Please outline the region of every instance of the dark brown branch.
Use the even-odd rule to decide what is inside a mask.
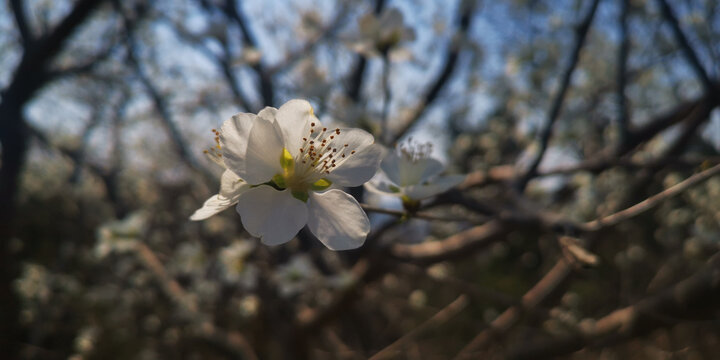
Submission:
[[[369,358],[371,360],[375,360],[391,358],[398,356],[404,344],[412,340],[427,330],[440,325],[446,322],[465,309],[469,301],[467,296],[463,294],[459,296],[453,301],[435,314],[430,318],[395,341]]]
[[[493,220],[482,225],[473,227],[467,230],[458,233],[440,241],[435,241],[412,245],[402,244],[396,244],[391,247],[390,251],[392,256],[400,260],[426,264],[463,257],[467,256],[494,243],[503,239],[512,229],[499,220]]]
[[[628,30],[628,19],[630,8],[630,0],[621,0],[621,15],[619,21],[620,42],[618,52],[616,77],[617,87],[618,124],[619,136],[619,148],[622,148],[628,140],[629,134],[629,111],[625,92],[627,80],[627,62],[630,44]]]
[[[290,68],[299,61],[312,53],[315,48],[323,42],[323,40],[332,38],[342,27],[345,23],[349,10],[345,4],[341,4],[342,8],[330,23],[319,30],[319,35],[310,40],[301,48],[287,55],[285,59],[279,63],[267,68],[267,72],[271,76]]]
[[[226,0],[222,9],[229,18],[235,21],[241,31],[244,43],[248,47],[259,49],[257,41],[249,28],[241,10],[237,5],[235,0]],[[259,61],[251,66],[258,77],[260,92],[263,102],[261,107],[256,108],[254,112],[258,112],[264,106],[274,106],[274,93],[272,80],[262,63]]]
[[[524,312],[530,311],[540,304],[546,299],[565,281],[573,269],[572,264],[568,262],[565,258],[560,258],[550,271],[527,292],[523,295],[520,306],[511,307],[505,311],[493,321],[488,328],[480,333],[459,352],[455,359],[477,358],[476,351],[486,346],[499,333],[503,333],[510,329],[520,318]]]
[[[176,153],[185,164],[191,169],[203,176],[208,183],[213,182],[214,176],[207,168],[199,164],[190,152],[186,142],[176,124],[174,117],[166,100],[145,72],[137,57],[134,30],[137,25],[137,19],[131,19],[128,15],[124,13],[120,5],[116,3],[116,7],[122,15],[125,33],[125,42],[127,50],[127,59],[134,70],[138,78],[148,94],[160,116],[161,123],[165,128],[172,143]]]
[[[595,231],[615,225],[621,222],[634,217],[651,209],[668,199],[681,194],[688,189],[701,183],[720,173],[720,163],[699,173],[695,174],[680,182],[645,200],[630,207],[607,216],[582,224],[581,228],[586,231]]]
[[[207,47],[198,37],[194,36],[178,25],[170,22],[171,26],[175,31],[179,38],[196,48],[204,55],[216,64],[221,70],[227,84],[233,94],[235,100],[240,107],[248,112],[252,110],[251,103],[240,88],[238,79],[233,70],[231,65],[232,61],[230,57],[230,50],[225,39],[216,37],[215,39],[222,45],[224,53],[221,57],[211,51]]]
[[[531,179],[537,175],[537,170],[542,160],[549,145],[555,123],[559,115],[563,105],[566,93],[570,85],[570,81],[573,73],[579,61],[581,51],[585,42],[586,37],[598,6],[600,0],[593,0],[589,9],[575,30],[575,39],[571,54],[560,81],[559,89],[556,94],[548,113],[545,125],[540,135],[540,144],[538,152],[530,164],[524,175],[518,181],[516,186],[519,190],[523,190]]]
[[[694,275],[657,295],[648,297],[630,306],[616,310],[597,320],[593,326],[576,329],[577,334],[544,342],[532,343],[514,347],[508,358],[513,359],[536,359],[553,358],[571,353],[586,347],[607,346],[649,333],[653,330],[685,321],[706,320],[708,310],[718,309],[720,300],[720,255],[714,255],[705,267]]]
[[[360,101],[360,97],[363,83],[365,70],[367,66],[367,60],[365,56],[359,53],[357,63],[348,80],[347,93],[348,97],[356,103]],[[385,0],[375,0],[374,12],[376,16],[382,13],[385,5]]]
[[[670,26],[673,32],[675,39],[692,67],[694,72],[701,82],[704,88],[706,94],[717,97],[715,93],[716,86],[707,73],[694,49],[693,49],[684,33],[680,27],[678,20],[673,11],[666,0],[658,0],[663,16]]]
[[[35,39],[30,28],[29,28],[27,20],[27,16],[24,5],[24,1],[20,0],[9,0],[10,5],[24,48],[29,47]]]
[[[395,143],[401,139],[420,119],[427,109],[438,97],[442,90],[449,81],[455,71],[462,47],[461,48],[462,41],[466,38],[474,12],[475,1],[462,2],[458,9],[457,32],[448,48],[443,68],[434,81],[420,103],[414,108],[410,116],[400,128],[393,136],[390,143]]]
[[[20,334],[18,322],[18,303],[13,288],[13,282],[18,273],[17,260],[8,247],[8,239],[12,238],[14,231],[13,226],[19,183],[18,179],[23,166],[27,150],[29,133],[23,118],[23,108],[36,92],[53,79],[47,75],[48,66],[62,49],[70,35],[77,29],[103,1],[97,0],[80,0],[50,33],[24,45],[23,53],[18,66],[14,70],[8,86],[1,91],[0,110],[0,143],[2,147],[0,175],[0,239],[0,297],[0,346],[3,350],[3,355],[9,358],[16,358]]]

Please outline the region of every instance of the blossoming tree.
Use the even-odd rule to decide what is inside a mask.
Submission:
[[[414,1],[398,0],[238,1],[234,0],[124,1],[81,0],[41,1],[10,0],[0,3],[0,287],[0,349],[6,358],[202,358],[281,359],[605,358],[717,357],[720,341],[717,330],[720,221],[720,134],[717,62],[720,7],[713,1],[622,0]]]

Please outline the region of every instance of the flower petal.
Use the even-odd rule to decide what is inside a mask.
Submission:
[[[277,109],[273,107],[266,107],[260,111],[257,115],[259,117],[268,121],[272,123],[273,122],[275,121],[275,117],[278,110],[279,109]]]
[[[314,115],[312,107],[308,101],[295,99],[287,102],[278,109],[275,115],[276,122],[282,133],[283,141],[289,152],[294,156],[296,156],[303,144],[303,137],[308,137],[310,130],[310,124],[314,121],[316,128],[321,128],[320,122]]]
[[[346,144],[349,150],[354,150],[358,151],[374,143],[374,139],[373,135],[364,130],[356,128],[340,128],[340,134],[336,135],[332,146],[338,147],[338,149]]]
[[[370,230],[370,224],[367,216],[358,203],[353,197],[340,190],[335,189],[321,193],[311,192],[308,203],[308,227],[325,246],[332,250],[346,250],[358,248],[364,244],[366,237]]]
[[[220,143],[222,147],[222,153],[226,166],[234,170],[239,174],[245,171],[245,154],[251,129],[257,117],[256,115],[247,113],[239,113],[224,122],[221,128],[220,135]]]
[[[221,182],[219,194],[227,198],[236,199],[243,192],[249,189],[249,185],[245,182],[232,171],[227,169],[221,176]]]
[[[366,189],[374,193],[382,195],[398,196],[402,196],[404,194],[399,191],[393,191],[391,187],[394,186],[396,190],[401,190],[391,183],[386,181],[381,180],[377,181],[373,180],[365,183],[364,185]]]
[[[406,159],[394,152],[386,156],[383,160],[380,166],[383,171],[391,181],[401,186],[405,186],[421,184],[430,178],[442,172],[444,166],[439,161],[432,158],[421,158],[414,161]]]
[[[378,167],[383,155],[384,150],[381,145],[373,144],[363,148],[354,154],[351,155],[326,177],[336,185],[351,187],[361,185],[371,179],[377,171]]]
[[[275,175],[282,172],[280,158],[283,152],[283,143],[273,124],[264,120],[255,121],[250,133],[245,160],[246,168],[242,172],[234,171],[238,175],[248,183],[252,185],[260,184],[268,181]]]
[[[190,216],[190,220],[197,221],[204,220],[234,205],[237,201],[237,199],[234,200],[223,196],[218,194],[215,194],[205,201],[202,207],[198,209]]]
[[[416,200],[422,199],[446,192],[448,190],[464,181],[465,177],[464,175],[452,175],[448,176],[438,177],[428,184],[409,186],[403,189],[404,194],[411,199]]]
[[[306,204],[294,198],[289,190],[278,191],[269,186],[262,185],[251,189],[241,195],[236,210],[240,214],[242,223],[246,230],[255,237],[260,237],[262,242],[267,245],[278,245],[290,241],[307,222],[308,212]]]

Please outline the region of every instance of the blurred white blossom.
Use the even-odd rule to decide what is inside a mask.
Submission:
[[[413,29],[405,25],[402,13],[397,8],[391,8],[384,11],[378,16],[374,13],[370,12],[359,19],[358,23],[359,29],[359,37],[351,40],[349,45],[351,49],[359,53],[368,57],[385,56],[395,61],[406,60],[410,58],[411,54],[409,50],[399,45],[405,42],[409,42],[415,40],[415,33]]]
[[[103,258],[111,253],[116,252],[120,253],[130,251],[134,249],[138,240],[147,229],[147,213],[142,211],[138,211],[127,216],[126,219],[109,221],[99,227],[96,233],[97,240],[94,251],[96,256]]]
[[[443,163],[431,157],[432,145],[428,143],[424,144],[413,143],[411,138],[408,143],[399,145],[394,152],[390,152],[383,160],[381,164],[381,174],[370,182],[364,184],[368,190],[381,194],[401,197],[405,203],[414,203],[420,200],[442,193],[459,184],[465,179],[465,175],[458,175],[438,176],[444,169]]]
[[[277,285],[281,295],[287,297],[305,292],[310,287],[317,284],[321,276],[313,264],[311,260],[307,255],[302,254],[295,256],[287,263],[280,266],[274,274],[273,279]]]

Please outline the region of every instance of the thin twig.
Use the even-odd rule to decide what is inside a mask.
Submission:
[[[394,342],[370,357],[370,360],[376,360],[389,358],[397,355],[403,345],[417,337],[422,333],[432,328],[448,321],[462,311],[467,305],[469,303],[467,295],[462,294],[427,320],[404,335]]]
[[[680,27],[678,20],[673,11],[666,0],[658,0],[663,16],[671,27],[675,38],[678,44],[681,48],[685,56],[690,63],[696,75],[699,79],[704,87],[705,93],[717,97],[715,93],[715,85],[707,73],[695,51],[690,44],[686,36]]]
[[[639,215],[653,208],[669,198],[679,195],[688,189],[701,183],[720,173],[720,163],[699,173],[695,174],[657,194],[650,197],[641,202],[623,210],[601,218],[583,224],[581,227],[587,231],[597,231],[603,228],[613,226],[621,222]]]
[[[580,53],[582,49],[600,0],[593,0],[589,9],[575,30],[575,40],[569,60],[563,72],[558,91],[555,96],[548,113],[545,125],[540,135],[540,142],[538,151],[525,173],[518,181],[516,186],[520,191],[524,190],[528,182],[537,175],[537,170],[547,150],[556,120],[559,116],[573,73],[579,61]]]
[[[462,48],[462,44],[469,30],[477,1],[463,2],[458,7],[458,22],[457,31],[447,50],[446,59],[443,68],[433,82],[429,89],[425,94],[421,102],[415,107],[410,116],[400,128],[393,136],[390,143],[396,143],[418,122],[427,109],[438,97],[440,93],[454,73]]]
[[[628,30],[628,19],[630,8],[630,0],[621,0],[621,15],[619,21],[620,42],[618,52],[616,79],[617,85],[618,126],[619,132],[619,148],[623,148],[628,140],[629,134],[629,121],[628,106],[625,92],[627,80],[627,62],[630,44]]]
[[[505,311],[492,322],[488,328],[480,333],[461,350],[455,359],[476,358],[475,352],[486,345],[494,338],[496,334],[505,332],[509,329],[519,320],[522,313],[533,309],[553,293],[566,279],[572,270],[572,264],[568,262],[565,258],[560,258],[546,275],[524,294],[521,301],[521,306],[511,307]]]
[[[692,276],[669,288],[657,295],[646,298],[630,306],[616,310],[597,320],[590,326],[576,328],[577,333],[548,341],[537,343],[530,343],[524,342],[522,346],[514,347],[508,358],[513,359],[536,359],[553,358],[571,353],[587,346],[601,345],[606,346],[642,335],[658,328],[668,326],[689,319],[706,319],[708,309],[717,309],[720,298],[720,282],[717,275],[720,270],[720,256],[716,255],[710,259],[705,267]]]

